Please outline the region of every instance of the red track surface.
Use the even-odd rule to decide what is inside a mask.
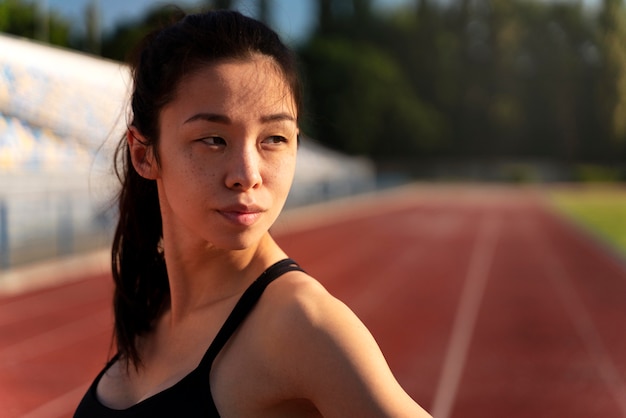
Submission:
[[[435,189],[414,187],[373,199],[362,199],[284,217],[277,226],[276,235],[286,251],[355,311],[374,334],[399,381],[415,399],[438,418],[533,417],[626,418],[626,266],[597,243],[552,213],[535,192],[498,188],[457,188]],[[104,275],[10,297],[0,297],[0,417],[68,417],[86,388],[108,357],[111,332],[110,278]]]

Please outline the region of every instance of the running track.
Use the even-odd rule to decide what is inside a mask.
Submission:
[[[413,397],[437,418],[541,417],[626,418],[626,265],[595,241],[553,213],[537,191],[496,187],[444,187],[412,186],[374,197],[365,197],[286,213],[273,231],[287,252],[356,312],[374,334],[399,381]],[[104,272],[34,290],[0,297],[0,417],[56,418],[69,416],[87,386],[108,357],[111,332],[110,277]]]

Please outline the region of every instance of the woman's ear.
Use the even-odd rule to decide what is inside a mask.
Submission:
[[[143,137],[135,127],[131,126],[127,129],[126,136],[133,166],[138,174],[147,179],[154,180],[157,178],[158,172],[158,165],[154,153],[153,146],[150,146],[148,141]]]

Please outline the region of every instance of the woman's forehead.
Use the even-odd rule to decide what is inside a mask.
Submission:
[[[195,112],[199,110],[229,114],[243,112],[265,114],[287,113],[297,120],[297,108],[292,90],[280,68],[271,58],[256,53],[248,59],[226,60],[202,66],[182,79],[177,89],[177,93],[173,100],[163,108],[177,108],[183,112]]]
[[[264,84],[269,84],[273,88],[292,90],[279,65],[270,57],[259,54],[253,54],[248,58],[226,59],[199,65],[193,70],[182,76],[178,88],[181,89],[188,88],[190,84],[197,84],[207,80],[216,83],[214,87],[245,87],[250,88],[255,85]]]

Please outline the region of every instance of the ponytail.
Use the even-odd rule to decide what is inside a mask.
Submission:
[[[142,177],[136,172],[130,160],[130,152],[126,143],[122,140],[116,152],[116,162],[118,154],[124,152],[122,186],[119,197],[119,220],[114,236],[112,248],[112,270],[115,286],[114,300],[115,330],[117,349],[122,358],[136,366],[141,364],[136,343],[137,338],[151,330],[156,319],[163,310],[169,295],[169,287],[164,257],[160,244],[162,237],[162,224],[157,192],[156,182]]]

